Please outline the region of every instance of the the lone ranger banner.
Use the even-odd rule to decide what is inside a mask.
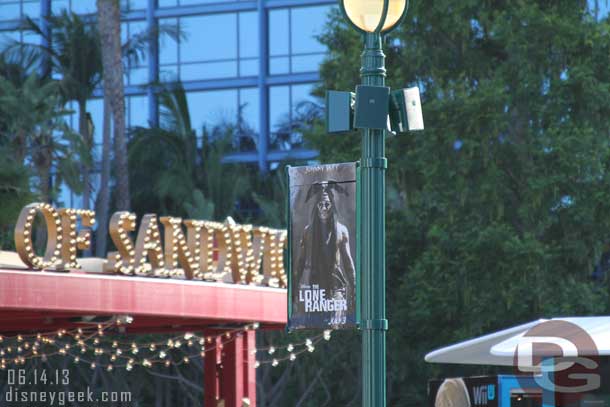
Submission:
[[[356,249],[356,164],[352,163],[288,168],[289,184],[289,216],[290,262],[289,285],[289,329],[314,328],[351,328],[357,325]]]

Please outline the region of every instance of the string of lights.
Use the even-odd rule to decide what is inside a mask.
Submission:
[[[83,363],[89,365],[91,369],[102,368],[108,371],[120,368],[130,371],[137,366],[148,368],[158,365],[168,368],[188,364],[195,359],[205,358],[206,354],[217,349],[221,350],[238,336],[250,330],[256,330],[260,326],[256,322],[228,330],[214,335],[202,336],[189,332],[164,339],[139,344],[135,341],[123,341],[113,338],[108,333],[123,325],[130,324],[134,319],[129,316],[119,316],[106,323],[88,327],[30,334],[18,334],[6,337],[0,336],[0,370],[4,370],[13,366],[24,365],[26,361],[38,358],[45,362],[49,357],[60,355],[71,358],[74,363]],[[327,341],[331,339],[331,330],[327,331],[301,342],[278,346],[271,345],[251,350],[252,354],[258,356],[254,366],[269,365],[274,367],[285,361],[294,362],[300,354],[314,352],[316,344],[323,340]]]

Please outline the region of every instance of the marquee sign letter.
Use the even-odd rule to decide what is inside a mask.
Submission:
[[[166,267],[170,269],[172,277],[176,277],[183,274],[188,280],[193,279],[194,275],[198,270],[198,262],[196,262],[188,245],[187,240],[182,230],[182,218],[162,217],[159,219],[165,228],[164,232],[165,248],[165,259]]]
[[[77,261],[77,249],[82,250],[86,250],[90,248],[91,242],[91,231],[89,228],[95,224],[95,212],[90,210],[85,210],[67,209],[63,208],[58,210],[59,218],[60,216],[63,235],[61,249],[61,257],[63,264],[62,268],[69,269],[79,269],[80,267]],[[78,217],[81,217],[82,225],[86,227],[77,233],[77,223]]]
[[[108,262],[106,266],[106,271],[130,275],[134,273],[135,265],[134,257],[135,253],[134,245],[128,234],[136,229],[136,215],[124,211],[114,213],[110,220],[109,231],[112,241],[119,252],[112,252],[108,254]]]
[[[169,277],[169,270],[165,269],[164,255],[156,215],[152,214],[146,214],[142,219],[136,241],[136,246],[134,259],[135,263],[135,273],[138,275],[158,275],[161,277]],[[151,263],[147,263],[147,258]]]
[[[19,216],[15,230],[15,241],[16,249],[22,261],[31,268],[39,270],[51,268],[58,266],[60,262],[62,242],[62,233],[61,220],[58,213],[52,205],[44,203],[32,203],[23,208]],[[33,225],[37,211],[43,215],[47,230],[47,243],[45,253],[43,257],[37,256],[34,249],[33,240]]]

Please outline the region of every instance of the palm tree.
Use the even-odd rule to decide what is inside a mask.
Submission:
[[[60,76],[59,85],[65,102],[75,101],[79,106],[78,126],[84,145],[91,151],[93,144],[93,136],[88,121],[87,100],[91,98],[102,77],[102,65],[99,35],[95,25],[87,23],[76,14],[63,10],[61,14],[47,17],[50,33],[42,29],[36,22],[27,17],[23,28],[44,37],[48,46],[33,44],[22,44],[18,47],[14,47],[17,52],[22,52],[23,46],[32,47],[37,50],[50,61],[52,70]],[[89,210],[91,198],[90,164],[84,161],[81,168],[83,181],[83,207]]]
[[[199,147],[196,134],[191,124],[185,92],[180,84],[168,85],[166,90],[160,94],[161,115],[160,127],[146,128],[139,127],[132,129],[132,140],[129,147],[130,173],[132,184],[150,185],[150,188],[139,188],[133,195],[134,207],[140,212],[148,211],[180,214],[195,218],[220,220],[231,214],[235,207],[235,203],[241,191],[245,190],[244,177],[239,174],[240,168],[233,166],[223,166],[220,160],[230,147],[231,132],[228,126],[219,126],[203,132],[203,143]]]
[[[104,95],[109,99],[113,114],[116,179],[116,207],[120,210],[129,210],[130,206],[128,162],[127,153],[127,143],[125,131],[125,106],[123,77],[124,71],[122,60],[122,54],[120,30],[120,8],[118,0],[97,0],[98,18],[98,26],[100,37],[102,56],[104,87]]]
[[[75,165],[77,159],[83,162],[89,162],[87,153],[80,138],[76,137],[63,120],[63,116],[70,114],[62,106],[58,82],[51,80],[41,80],[33,73],[20,85],[0,76],[0,114],[7,137],[3,140],[3,144],[10,149],[16,162],[30,165],[38,179],[38,191],[43,202],[50,202],[53,193],[50,182],[52,169],[57,168],[61,174],[57,180],[63,179],[77,191],[81,183]]]

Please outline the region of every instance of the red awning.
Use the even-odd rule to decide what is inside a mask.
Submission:
[[[61,328],[68,329],[81,326],[88,321],[95,323],[116,315],[129,315],[135,318],[133,323],[125,327],[127,333],[202,330],[208,331],[217,329],[221,331],[248,323],[259,322],[262,328],[284,328],[287,317],[287,297],[285,289],[224,283],[100,274],[91,274],[73,271],[68,273],[12,270],[8,268],[0,268],[0,333],[5,334],[33,331],[42,332]]]

